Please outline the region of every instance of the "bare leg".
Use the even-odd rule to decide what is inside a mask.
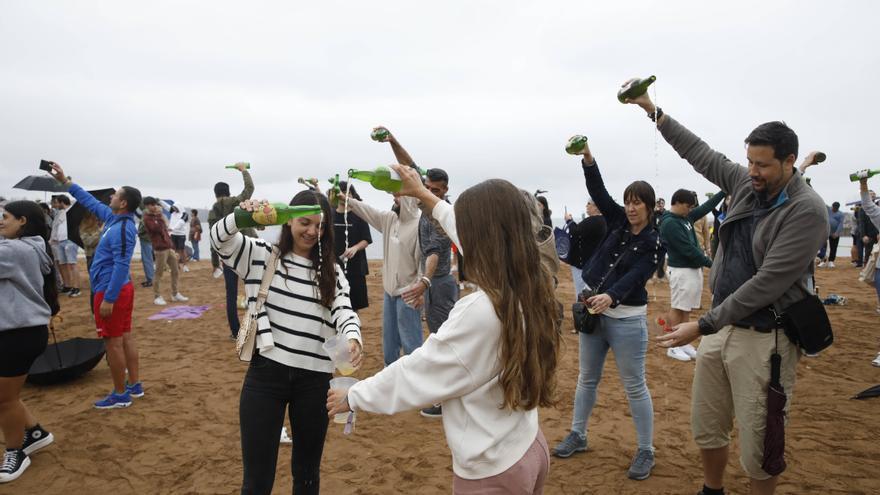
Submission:
[[[750,493],[753,495],[771,495],[775,492],[775,488],[778,480],[778,476],[774,476],[764,480],[751,479],[750,488]]]
[[[686,320],[683,315],[686,314],[682,310],[676,309],[671,308],[669,314],[668,320],[668,324],[670,328]]]
[[[126,358],[123,345],[123,337],[112,337],[108,338],[104,338],[107,353],[108,363],[110,368],[113,381],[114,389],[117,394],[121,394],[125,392],[125,380]]]
[[[122,336],[125,359],[128,371],[129,380],[131,384],[139,383],[139,356],[134,335],[130,332],[126,332]]]
[[[0,428],[3,432],[6,448],[21,448],[23,443],[25,430],[30,415],[19,398],[20,392],[27,375],[23,375],[16,377],[0,377]]]
[[[708,488],[719,489],[723,488],[723,483],[724,471],[728,461],[729,447],[725,446],[717,449],[701,449],[701,455],[704,472],[704,483]]]

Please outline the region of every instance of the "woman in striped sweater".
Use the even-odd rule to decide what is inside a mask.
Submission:
[[[245,376],[240,399],[240,422],[243,468],[242,494],[267,494],[272,491],[278,450],[278,434],[284,421],[284,409],[288,406],[292,429],[296,432],[296,442],[292,449],[293,491],[298,494],[319,494],[320,464],[328,423],[324,406],[333,368],[332,362],[321,346],[325,339],[339,333],[347,337],[352,353],[352,364],[356,367],[360,365],[362,347],[359,316],[351,309],[346,278],[335,261],[331,210],[325,196],[303,190],[292,199],[291,205],[321,204],[323,214],[292,219],[282,227],[279,243],[279,260],[276,267],[267,267],[266,262],[274,246],[264,240],[239,234],[232,214],[215,223],[210,232],[211,244],[225,264],[231,267],[244,281],[249,304],[254,304],[265,269],[274,269],[275,273],[262,312],[258,317],[257,350]],[[257,201],[244,201],[240,206],[252,212],[263,204]]]

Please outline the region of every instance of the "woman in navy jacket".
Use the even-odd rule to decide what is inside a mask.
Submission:
[[[648,345],[646,284],[656,269],[665,252],[651,218],[655,197],[654,189],[647,182],[635,181],[624,190],[624,207],[616,203],[606,189],[595,160],[587,146],[582,162],[588,192],[604,215],[607,225],[607,235],[583,271],[583,278],[591,295],[585,300],[591,311],[598,315],[598,322],[593,333],[579,333],[579,370],[571,432],[554,448],[554,455],[564,458],[587,449],[587,423],[596,400],[598,386],[609,347],[614,353],[619,374],[628,398],[637,433],[638,446],[628,473],[629,478],[640,480],[648,478],[654,465],[653,430],[653,407],[645,376],[645,359]]]

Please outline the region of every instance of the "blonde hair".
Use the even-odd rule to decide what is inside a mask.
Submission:
[[[499,380],[504,394],[504,407],[529,410],[539,406],[547,407],[555,403],[556,381],[555,374],[561,337],[557,315],[559,304],[555,297],[551,270],[542,264],[536,234],[541,226],[540,216],[535,220],[537,209],[532,198],[524,197],[520,190],[505,180],[491,179],[476,185],[463,192],[455,204],[456,227],[468,265],[468,275],[488,296],[502,325]]]

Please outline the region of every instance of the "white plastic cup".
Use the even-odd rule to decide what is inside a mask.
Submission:
[[[359,381],[358,379],[350,377],[337,377],[330,380],[330,388],[345,391],[347,391],[351,386]],[[334,417],[334,423],[341,424],[346,424],[350,412],[336,414]]]
[[[327,353],[339,373],[343,375],[351,375],[355,370],[351,362],[351,353],[346,341],[338,336],[335,335],[325,340],[322,347]]]

